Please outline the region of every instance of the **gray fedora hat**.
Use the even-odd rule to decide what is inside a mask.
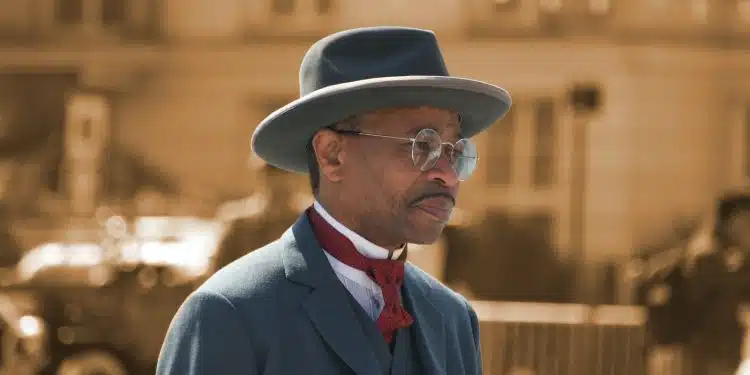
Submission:
[[[464,137],[471,137],[483,131],[508,112],[511,105],[511,98],[507,91],[491,84],[475,80],[450,76],[434,33],[428,30],[400,27],[366,27],[335,33],[316,42],[303,57],[299,73],[300,98],[277,110],[264,119],[255,130],[251,143],[253,151],[268,164],[285,170],[302,174],[308,174],[306,147],[316,132],[351,116],[386,108],[428,106],[453,110],[460,114],[462,131]]]

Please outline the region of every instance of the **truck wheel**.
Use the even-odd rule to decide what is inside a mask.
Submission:
[[[129,375],[126,367],[118,357],[105,350],[92,349],[79,352],[74,354],[69,357],[62,360],[57,370],[56,375]]]

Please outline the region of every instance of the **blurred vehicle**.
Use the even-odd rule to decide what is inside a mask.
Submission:
[[[183,301],[209,271],[210,262],[221,230],[211,222],[182,218],[143,218],[136,222],[138,236],[123,238],[115,244],[87,243],[48,243],[27,252],[19,264],[14,275],[4,283],[3,291],[13,307],[30,316],[38,316],[49,334],[45,337],[46,359],[41,373],[58,375],[95,374],[127,375],[132,374],[153,374],[160,347],[172,317]]]
[[[297,207],[274,211],[273,215],[260,215],[261,211],[249,211],[245,204],[240,209],[228,210],[233,216],[219,215],[220,220],[206,220],[189,217],[140,217],[130,222],[115,216],[103,219],[105,236],[99,241],[64,243],[46,243],[25,253],[13,272],[0,279],[0,285],[11,306],[30,316],[38,316],[49,334],[44,338],[45,356],[41,373],[47,375],[67,375],[92,374],[115,375],[153,374],[161,345],[172,318],[184,299],[212,273],[257,247],[275,239],[298,217]],[[445,249],[442,241],[434,246],[414,246],[414,261],[437,277],[443,279]],[[306,201],[298,206],[309,205]]]
[[[572,288],[572,268],[559,256],[552,239],[553,222],[547,214],[537,212],[519,213],[506,210],[492,209],[473,216],[456,217],[457,222],[446,227],[443,232],[444,250],[444,280],[448,285],[455,286],[465,291],[469,290],[473,297],[482,300],[504,301],[569,302]],[[544,275],[544,277],[529,277],[529,275]]]

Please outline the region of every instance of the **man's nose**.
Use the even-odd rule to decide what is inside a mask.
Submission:
[[[438,160],[433,168],[427,171],[429,180],[438,182],[445,187],[453,188],[457,186],[460,182],[451,162],[445,153]]]

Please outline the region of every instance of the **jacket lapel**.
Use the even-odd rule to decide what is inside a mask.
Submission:
[[[285,246],[283,252],[284,265],[287,278],[293,281],[314,288],[303,303],[303,307],[316,329],[323,339],[340,358],[358,375],[380,375],[378,363],[365,334],[348,302],[349,298],[346,290],[340,283],[315,237],[306,215],[304,213],[291,229],[284,234]]]
[[[414,321],[412,328],[415,332],[416,344],[423,364],[428,375],[446,375],[446,367],[445,358],[446,347],[444,323],[443,317],[439,310],[433,303],[429,296],[431,288],[421,277],[420,272],[412,265],[407,263],[406,274],[404,280],[404,298],[407,310],[412,314]]]

